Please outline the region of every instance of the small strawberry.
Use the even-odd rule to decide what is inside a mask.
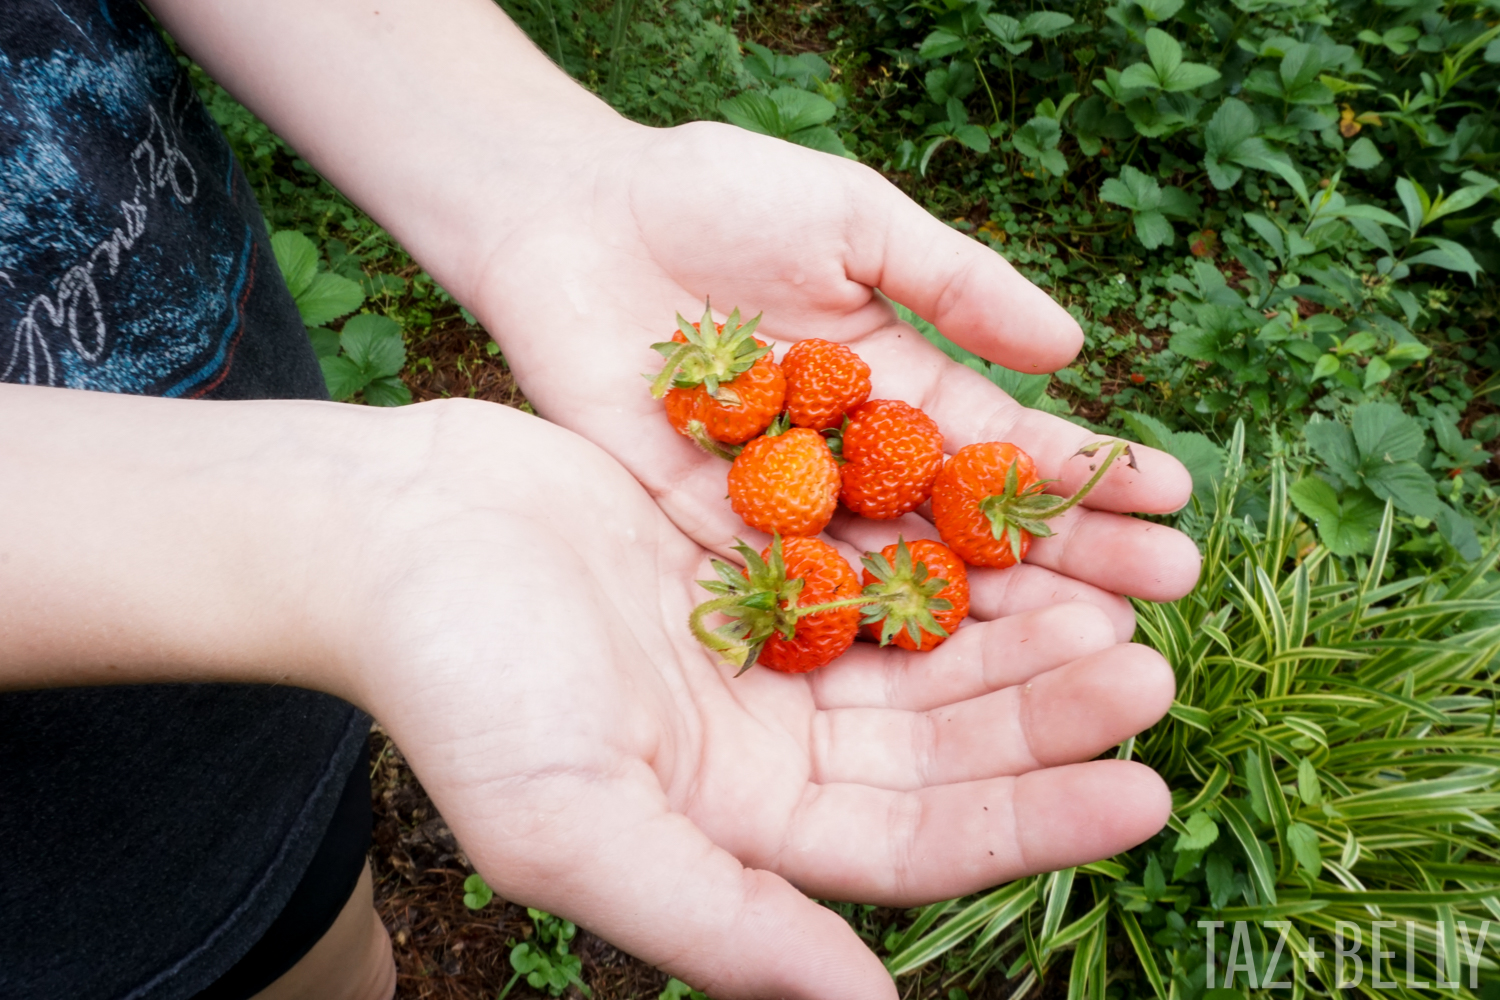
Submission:
[[[847,508],[857,514],[874,519],[893,519],[916,508],[930,496],[933,482],[943,463],[943,437],[936,423],[918,408],[897,400],[871,400],[849,410],[842,434],[843,480],[842,499]]]
[[[826,527],[837,505],[841,481],[839,467],[822,436],[812,429],[794,428],[779,434],[767,433],[749,442],[735,459],[728,473],[728,491],[732,509],[751,527],[768,533],[795,536],[816,535]]]
[[[840,424],[846,411],[866,401],[871,390],[870,369],[854,352],[844,346],[820,339],[809,339],[793,344],[780,363],[787,382],[786,408],[793,425],[818,430],[834,428]]]
[[[690,324],[678,313],[678,329],[672,340],[651,345],[667,358],[660,373],[651,378],[653,396],[664,399],[669,420],[680,433],[694,438],[710,450],[724,454],[711,443],[740,444],[760,434],[782,409],[787,385],[779,366],[770,358],[770,347],[752,335],[761,317],[757,316],[742,325],[736,308],[722,325],[714,323],[707,305],[703,320]]]
[[[885,645],[893,641],[902,648],[925,652],[940,644],[959,627],[969,610],[969,588],[965,564],[952,550],[937,541],[922,539],[909,544],[902,541],[885,547],[880,554],[867,554],[862,561],[866,568],[863,574],[864,592],[867,597],[889,599],[891,603],[872,606],[862,621],[871,636]]]
[[[814,537],[778,537],[759,555],[742,543],[735,546],[747,562],[743,570],[717,559],[712,561],[719,580],[700,581],[700,586],[720,596],[697,606],[690,617],[689,626],[698,641],[744,671],[756,662],[783,673],[804,673],[825,665],[847,650],[857,634],[861,605],[869,604],[852,569],[833,547]],[[733,619],[711,632],[704,627],[703,620],[716,611]]]
[[[987,442],[966,446],[946,461],[933,487],[933,519],[944,542],[970,564],[1002,569],[1020,562],[1028,551],[1032,537],[1048,537],[1054,534],[1046,522],[1081,502],[1120,455],[1128,455],[1130,466],[1135,467],[1134,454],[1124,442],[1114,442],[1092,478],[1069,499],[1043,493],[1048,480],[1037,480],[1034,463],[1024,451],[1009,443]],[[1082,448],[1078,454],[1093,456],[1105,444],[1099,443]]]

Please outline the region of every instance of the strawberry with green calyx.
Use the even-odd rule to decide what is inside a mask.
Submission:
[[[712,322],[712,311],[707,306],[703,320],[692,324],[677,314],[678,329],[672,340],[651,345],[666,358],[662,369],[656,376],[648,375],[653,396],[664,400],[669,420],[677,430],[718,453],[708,441],[739,445],[761,433],[782,409],[786,392],[786,381],[780,367],[770,357],[771,347],[752,336],[760,315],[742,324],[736,308],[722,325]]]
[[[928,651],[944,641],[969,614],[969,586],[965,564],[951,549],[936,541],[921,538],[909,545],[902,540],[885,547],[880,554],[870,553],[863,557],[865,596],[880,602],[867,606],[861,625],[883,646],[892,642],[911,651]]]
[[[756,662],[780,672],[802,673],[824,666],[848,649],[857,634],[861,606],[869,604],[852,569],[833,547],[814,537],[776,537],[760,555],[741,542],[735,548],[747,561],[743,570],[720,560],[712,560],[718,580],[698,581],[706,589],[721,596],[699,605],[690,615],[689,626],[697,640],[743,672]],[[710,632],[703,621],[714,612],[728,616],[732,620]]]
[[[841,483],[839,467],[823,438],[815,430],[785,427],[785,414],[781,415],[764,434],[743,446],[728,472],[728,493],[732,509],[751,527],[769,534],[796,535],[817,535],[827,526],[837,506]]]
[[[1127,456],[1131,466],[1136,468],[1134,454],[1127,443],[1114,441],[1105,460],[1098,464],[1093,477],[1071,497],[1063,498],[1042,492],[1050,480],[1037,480],[1034,463],[1026,453],[1010,443],[992,442],[968,445],[946,461],[933,486],[932,499],[933,519],[944,542],[970,564],[1002,569],[1024,560],[1033,537],[1050,537],[1053,533],[1047,522],[1080,503],[1121,455]],[[1108,443],[1101,442],[1081,448],[1079,454],[1093,456]]]

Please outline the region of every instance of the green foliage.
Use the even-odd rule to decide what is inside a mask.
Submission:
[[[281,231],[274,234],[271,241],[275,257],[305,325],[311,327],[322,326],[357,309],[364,301],[364,292],[357,281],[328,270],[318,270],[323,262],[314,243],[299,231]]]
[[[659,995],[658,1000],[708,1000],[706,995],[692,988],[680,980],[673,978],[668,983],[666,987]]]
[[[274,233],[271,241],[276,260],[308,331],[331,397],[344,402],[362,394],[364,402],[381,407],[410,404],[411,393],[398,376],[407,358],[400,325],[386,316],[366,313],[349,318],[338,333],[324,325],[350,313],[364,303],[367,292],[377,295],[405,287],[400,278],[388,274],[365,275],[360,268],[360,260],[340,241],[329,241],[327,261],[312,241],[301,232],[287,230]]]
[[[1303,479],[1291,488],[1291,498],[1301,512],[1316,521],[1321,539],[1338,556],[1371,552],[1381,509],[1387,501],[1399,511],[1419,520],[1418,529],[1435,522],[1443,538],[1467,561],[1479,558],[1480,546],[1474,524],[1438,497],[1438,483],[1419,459],[1425,451],[1433,458],[1420,423],[1390,403],[1366,402],[1353,410],[1352,426],[1316,417],[1304,427],[1304,435],[1325,468],[1323,477]],[[1466,441],[1451,424],[1438,423],[1449,434],[1449,446],[1461,452],[1478,443]]]
[[[496,1000],[503,1000],[522,976],[533,989],[545,989],[550,996],[559,998],[569,985],[575,986],[585,997],[592,997],[592,990],[580,978],[582,965],[580,957],[569,952],[569,946],[578,931],[571,922],[528,906],[527,912],[533,923],[535,933],[530,939],[513,946],[509,958],[514,974]]]
[[[475,873],[468,876],[463,885],[465,893],[463,899],[465,906],[472,910],[482,909],[492,901],[494,894],[481,875]]]
[[[347,401],[362,393],[365,403],[378,406],[396,406],[411,403],[410,392],[398,376],[406,361],[406,350],[399,325],[387,317],[368,313],[363,313],[348,320],[337,337],[337,353],[323,353],[319,359],[330,394],[336,400]],[[325,340],[320,350],[328,351]]]
[[[1256,969],[1275,972],[1232,984],[1245,995],[1267,995],[1270,980],[1296,981],[1298,990],[1324,992],[1334,987],[1332,950],[1315,957],[1307,945],[1317,935],[1326,946],[1340,920],[1358,925],[1367,943],[1374,920],[1412,921],[1416,968],[1429,982],[1440,958],[1462,984],[1446,995],[1471,998],[1456,940],[1472,940],[1500,908],[1500,873],[1493,864],[1500,786],[1492,674],[1500,651],[1500,581],[1492,570],[1495,552],[1470,568],[1455,563],[1434,573],[1401,577],[1390,561],[1393,507],[1382,508],[1370,559],[1347,564],[1322,545],[1306,546],[1281,468],[1272,468],[1264,533],[1237,515],[1236,498],[1247,485],[1242,428],[1232,438],[1214,497],[1202,579],[1192,594],[1168,605],[1137,604],[1142,634],[1175,668],[1179,693],[1167,719],[1120,749],[1157,769],[1172,788],[1173,814],[1168,831],[1123,856],[1072,870],[1025,878],[985,894],[925,907],[910,926],[887,937],[887,966],[899,976],[942,958],[942,984],[975,983],[992,968],[1025,984],[1053,974],[1069,977],[1068,995],[1138,997],[1205,999],[1209,941],[1200,921],[1247,921]],[[1221,991],[1231,939],[1227,926],[1212,943]],[[1271,969],[1276,936],[1263,920],[1288,921],[1286,949]],[[1488,955],[1479,959],[1486,979],[1496,970]],[[1395,991],[1408,999],[1421,994],[1402,985]]]

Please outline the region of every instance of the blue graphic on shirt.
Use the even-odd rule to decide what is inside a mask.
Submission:
[[[261,284],[280,280],[264,244],[259,218],[228,148],[173,58],[135,3],[95,4],[21,4],[23,22],[0,26],[0,381],[169,396],[203,396],[226,377],[244,329],[244,311],[259,270],[271,265]]]

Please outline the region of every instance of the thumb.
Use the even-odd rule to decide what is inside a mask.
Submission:
[[[645,772],[638,781],[548,778],[543,802],[525,804],[523,813],[547,816],[547,834],[535,837],[536,857],[525,846],[532,838],[506,839],[499,857],[469,851],[485,878],[504,898],[536,906],[564,917],[719,1000],[778,997],[814,1000],[896,1000],[896,986],[880,962],[838,915],[808,899],[776,874],[747,868],[708,839],[686,816],[672,812],[647,766],[634,761]]]
[[[845,270],[851,279],[876,288],[932,323],[952,341],[981,356],[1011,369],[1028,373],[1052,371],[1067,365],[1083,346],[1082,332],[1076,321],[1046,293],[1017,272],[1000,254],[942,223],[871,170],[855,188],[850,212],[854,231]]]

